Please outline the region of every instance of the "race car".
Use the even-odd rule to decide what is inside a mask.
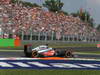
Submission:
[[[32,48],[32,45],[25,45],[24,48],[24,53],[26,57],[30,57],[34,58],[39,57],[74,57],[74,56],[71,50],[57,50],[51,47],[49,47],[46,45],[42,45],[35,47],[37,48]]]

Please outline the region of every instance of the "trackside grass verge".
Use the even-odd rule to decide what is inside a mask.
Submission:
[[[27,70],[29,69],[25,70],[21,70],[15,69],[17,70],[12,70],[6,69],[8,70],[0,70],[0,75],[100,75],[100,71],[98,70]]]
[[[57,44],[53,43],[49,43],[49,46],[55,48],[59,48],[72,47],[96,47],[96,44],[75,44],[69,43],[71,44],[65,43],[55,43]],[[20,50],[24,48],[25,43],[23,44],[22,45],[22,46],[18,47],[10,46],[12,47],[7,46],[9,47],[0,47],[0,49],[5,49],[16,50]],[[43,44],[41,43],[34,43],[32,44],[33,48],[38,46]]]
[[[38,42],[40,41],[36,42],[31,42],[25,41],[27,42],[23,41],[22,44],[23,45],[27,44],[31,44],[35,47],[39,45],[48,44],[50,46],[56,48],[58,48],[61,47],[59,48],[64,47],[96,47],[96,44],[98,43],[82,43],[72,42],[74,43],[69,42],[65,43],[67,42],[58,42],[54,41],[50,42],[46,41],[48,42],[40,42],[42,41]]]

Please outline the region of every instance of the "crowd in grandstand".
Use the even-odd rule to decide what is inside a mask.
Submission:
[[[58,37],[58,39],[60,38],[61,34],[66,35],[75,35],[90,36],[94,36],[98,34],[98,32],[96,30],[89,26],[89,24],[82,21],[81,21],[79,17],[74,17],[71,15],[69,15],[67,16],[62,13],[56,13],[45,10],[41,9],[43,8],[37,7],[27,7],[23,6],[20,2],[19,4],[17,3],[15,4],[7,2],[6,3],[2,2],[0,2],[0,26],[1,30],[5,33],[11,33],[15,34],[20,31],[22,31],[26,33],[26,34],[30,32],[30,31],[37,32],[45,32],[49,34],[49,33],[54,32],[55,32]]]

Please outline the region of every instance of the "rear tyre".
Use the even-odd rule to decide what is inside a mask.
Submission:
[[[32,45],[24,45],[24,53],[26,57],[32,57]]]
[[[35,50],[33,51],[32,52],[32,56],[33,58],[38,57],[38,54],[36,50]]]
[[[71,51],[66,51],[65,54],[66,59],[67,58],[71,58],[74,57],[74,56]]]

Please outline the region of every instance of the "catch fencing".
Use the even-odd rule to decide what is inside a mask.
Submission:
[[[8,34],[5,35],[5,34],[0,35],[2,38],[16,38],[14,37],[19,36],[21,40],[26,40],[29,41],[27,40],[34,41],[56,41],[69,42],[98,42],[99,40],[99,38],[91,36],[87,36],[77,35],[69,35],[59,34],[58,36],[56,32],[47,33],[45,32],[32,32],[28,33],[20,32],[15,35],[16,34],[10,34],[12,33]]]

